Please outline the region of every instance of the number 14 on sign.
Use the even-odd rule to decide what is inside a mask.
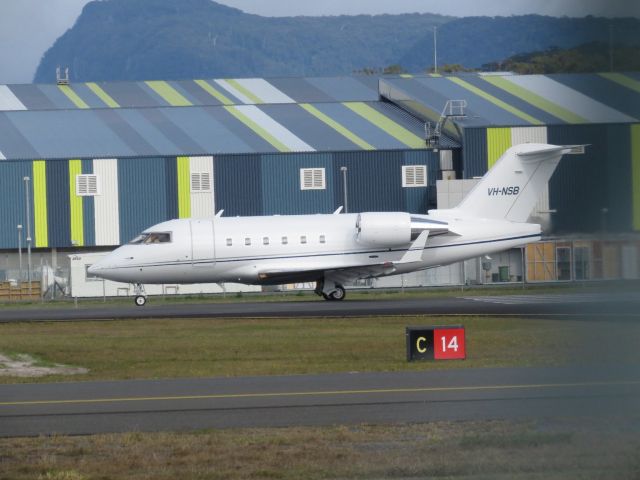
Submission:
[[[436,329],[434,332],[434,355],[435,359],[464,359],[466,355],[464,329],[449,328],[447,329]]]

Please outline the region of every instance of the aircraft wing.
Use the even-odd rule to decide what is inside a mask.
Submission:
[[[274,285],[288,283],[309,282],[313,282],[323,278],[332,280],[339,284],[347,283],[354,280],[374,277],[391,274],[396,269],[392,262],[387,263],[368,265],[357,265],[337,268],[319,269],[299,269],[285,271],[283,270],[263,271],[259,273],[258,277],[261,284],[272,284]]]
[[[359,279],[373,278],[394,273],[398,264],[414,263],[422,261],[423,252],[430,232],[425,229],[411,245],[399,261],[374,264],[345,266],[334,268],[329,267],[325,269],[306,269],[302,268],[289,270],[268,270],[260,272],[258,276],[262,284],[276,284],[317,281],[322,278],[333,281],[338,284],[342,284]]]

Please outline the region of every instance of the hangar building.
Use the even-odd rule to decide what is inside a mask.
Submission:
[[[0,277],[16,278],[16,251],[26,245],[27,215],[37,264],[64,266],[66,255],[106,249],[126,242],[147,226],[172,218],[211,215],[222,209],[227,216],[311,213],[328,213],[347,203],[349,211],[407,211],[417,213],[454,204],[474,177],[481,176],[509,145],[525,142],[589,145],[582,154],[564,158],[536,214],[547,219],[551,241],[588,242],[589,273],[572,271],[569,279],[637,276],[639,257],[636,233],[640,228],[640,73],[588,75],[534,75],[528,76],[483,74],[376,77],[228,79],[0,86],[0,250],[4,253],[0,268]],[[535,256],[535,250],[527,251],[532,281],[566,279],[559,274],[557,245]],[[602,253],[603,244],[589,243],[604,232],[618,232],[609,254]],[[518,276],[492,272],[488,281],[524,278],[522,268]],[[605,275],[602,264],[608,254],[618,266]],[[622,273],[624,264],[635,264],[635,271]],[[483,281],[478,267],[474,277]]]

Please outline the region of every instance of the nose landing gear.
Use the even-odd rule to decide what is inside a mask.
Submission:
[[[135,293],[134,301],[136,305],[141,307],[145,305],[147,300],[144,285],[137,283],[138,284],[134,284],[134,295]]]

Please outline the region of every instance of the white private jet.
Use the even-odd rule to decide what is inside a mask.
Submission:
[[[521,246],[541,239],[541,225],[525,223],[561,158],[571,147],[542,144],[522,144],[509,149],[456,208],[431,210],[425,215],[396,212],[370,212],[354,214],[340,214],[340,208],[334,214],[294,215],[223,218],[220,213],[212,218],[177,219],[154,225],[127,244],[120,247],[89,268],[89,272],[102,278],[135,284],[135,303],[141,307],[146,301],[143,284],[231,282],[262,285],[270,285],[300,282],[316,282],[316,293],[328,300],[342,300],[345,296],[344,284],[352,280],[400,274],[440,266]]]

